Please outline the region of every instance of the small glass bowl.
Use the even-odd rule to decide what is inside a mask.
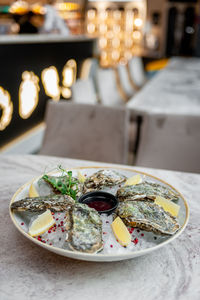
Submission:
[[[101,191],[95,191],[93,192],[89,192],[81,196],[78,201],[81,203],[86,204],[90,207],[94,208],[101,214],[105,213],[105,214],[109,215],[116,209],[118,205],[118,201],[116,197],[112,194],[107,192]]]

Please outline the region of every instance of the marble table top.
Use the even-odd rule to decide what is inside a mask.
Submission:
[[[190,219],[185,231],[174,241],[162,248],[148,255],[124,261],[107,263],[97,263],[74,260],[51,253],[27,240],[16,229],[9,218],[9,204],[12,196],[21,185],[44,172],[45,168],[51,169],[60,164],[67,168],[83,166],[100,166],[105,164],[78,160],[32,155],[0,155],[0,234],[1,238],[0,257],[0,300],[18,299],[22,300],[33,299],[74,299],[99,300],[103,298],[107,300],[122,299],[145,299],[196,300],[200,300],[200,206],[199,202],[200,188],[200,174],[174,172],[170,171],[135,167],[134,168],[159,177],[171,184],[181,192],[188,202],[190,210]]]
[[[167,67],[159,72],[127,103],[127,107],[141,114],[150,113],[172,114],[191,115],[196,115],[200,116],[200,58],[172,58]]]

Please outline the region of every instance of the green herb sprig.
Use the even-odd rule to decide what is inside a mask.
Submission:
[[[62,170],[62,175],[58,177],[54,176],[49,176],[46,174],[42,177],[45,181],[52,185],[52,187],[58,191],[62,194],[65,194],[71,196],[75,201],[78,190],[78,180],[72,176],[72,171],[68,171],[64,170],[61,166],[58,166],[58,168],[61,172]]]

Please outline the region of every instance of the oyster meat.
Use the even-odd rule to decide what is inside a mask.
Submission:
[[[147,200],[138,200],[132,201],[126,200],[128,201],[120,202],[116,213],[126,224],[132,227],[137,227],[144,230],[153,232],[157,234],[169,235],[173,235],[179,228],[179,224],[176,218],[167,212],[160,206],[151,201]]]
[[[176,193],[171,189],[163,185],[157,184],[158,183],[147,182],[145,181],[141,183],[136,185],[124,186],[117,190],[117,194],[116,195],[119,201],[134,200],[144,199],[146,198],[150,200],[155,200],[156,196],[161,196],[169,200],[175,201],[179,200],[179,195]]]
[[[108,186],[113,186],[125,182],[127,178],[123,175],[113,170],[99,170],[99,171],[95,173],[86,179],[84,183],[84,189],[83,187],[84,193],[95,190],[100,190]]]
[[[96,210],[87,206],[86,204],[81,204],[77,203],[69,209],[66,213],[66,229],[68,232],[68,236],[67,240],[68,244],[68,247],[72,250],[83,252],[92,253],[99,251],[103,248],[102,237],[102,222],[100,216]]]
[[[59,212],[66,211],[70,206],[74,205],[75,201],[70,196],[66,195],[50,195],[46,196],[36,197],[32,198],[28,197],[12,203],[10,208],[19,211],[41,212],[45,211],[45,210],[49,209],[54,212]]]

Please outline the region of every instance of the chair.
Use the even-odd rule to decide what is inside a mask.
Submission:
[[[120,90],[119,84],[116,75],[116,70],[111,68],[109,69],[98,68],[97,70],[96,77],[96,85],[99,96],[99,98],[102,104],[106,106],[123,106],[127,100],[125,95],[123,95],[123,91]]]
[[[128,155],[129,111],[124,108],[114,108],[97,105],[95,105],[68,103],[65,101],[61,101],[57,103],[49,101],[47,107],[45,118],[46,124],[46,129],[42,147],[38,154],[52,155],[80,159],[91,160],[114,163],[127,163]]]
[[[93,82],[91,78],[86,78],[88,79],[77,79],[75,83],[72,86],[72,98],[75,103],[96,104],[97,104],[98,101],[97,96]]]
[[[178,115],[150,114],[144,116],[140,132],[140,137],[138,151],[137,150],[135,165],[149,167],[174,170],[190,172],[200,172],[200,116]]]
[[[124,91],[127,96],[127,99],[130,99],[131,95],[132,97],[136,91],[136,90],[131,83],[129,74],[128,73],[127,66],[122,64],[118,64],[117,69],[118,74],[119,78],[119,80]]]
[[[141,57],[136,57],[136,56],[129,60],[128,65],[127,64],[129,74],[136,88],[137,87],[141,87],[145,84],[147,79],[146,78],[144,67]]]

